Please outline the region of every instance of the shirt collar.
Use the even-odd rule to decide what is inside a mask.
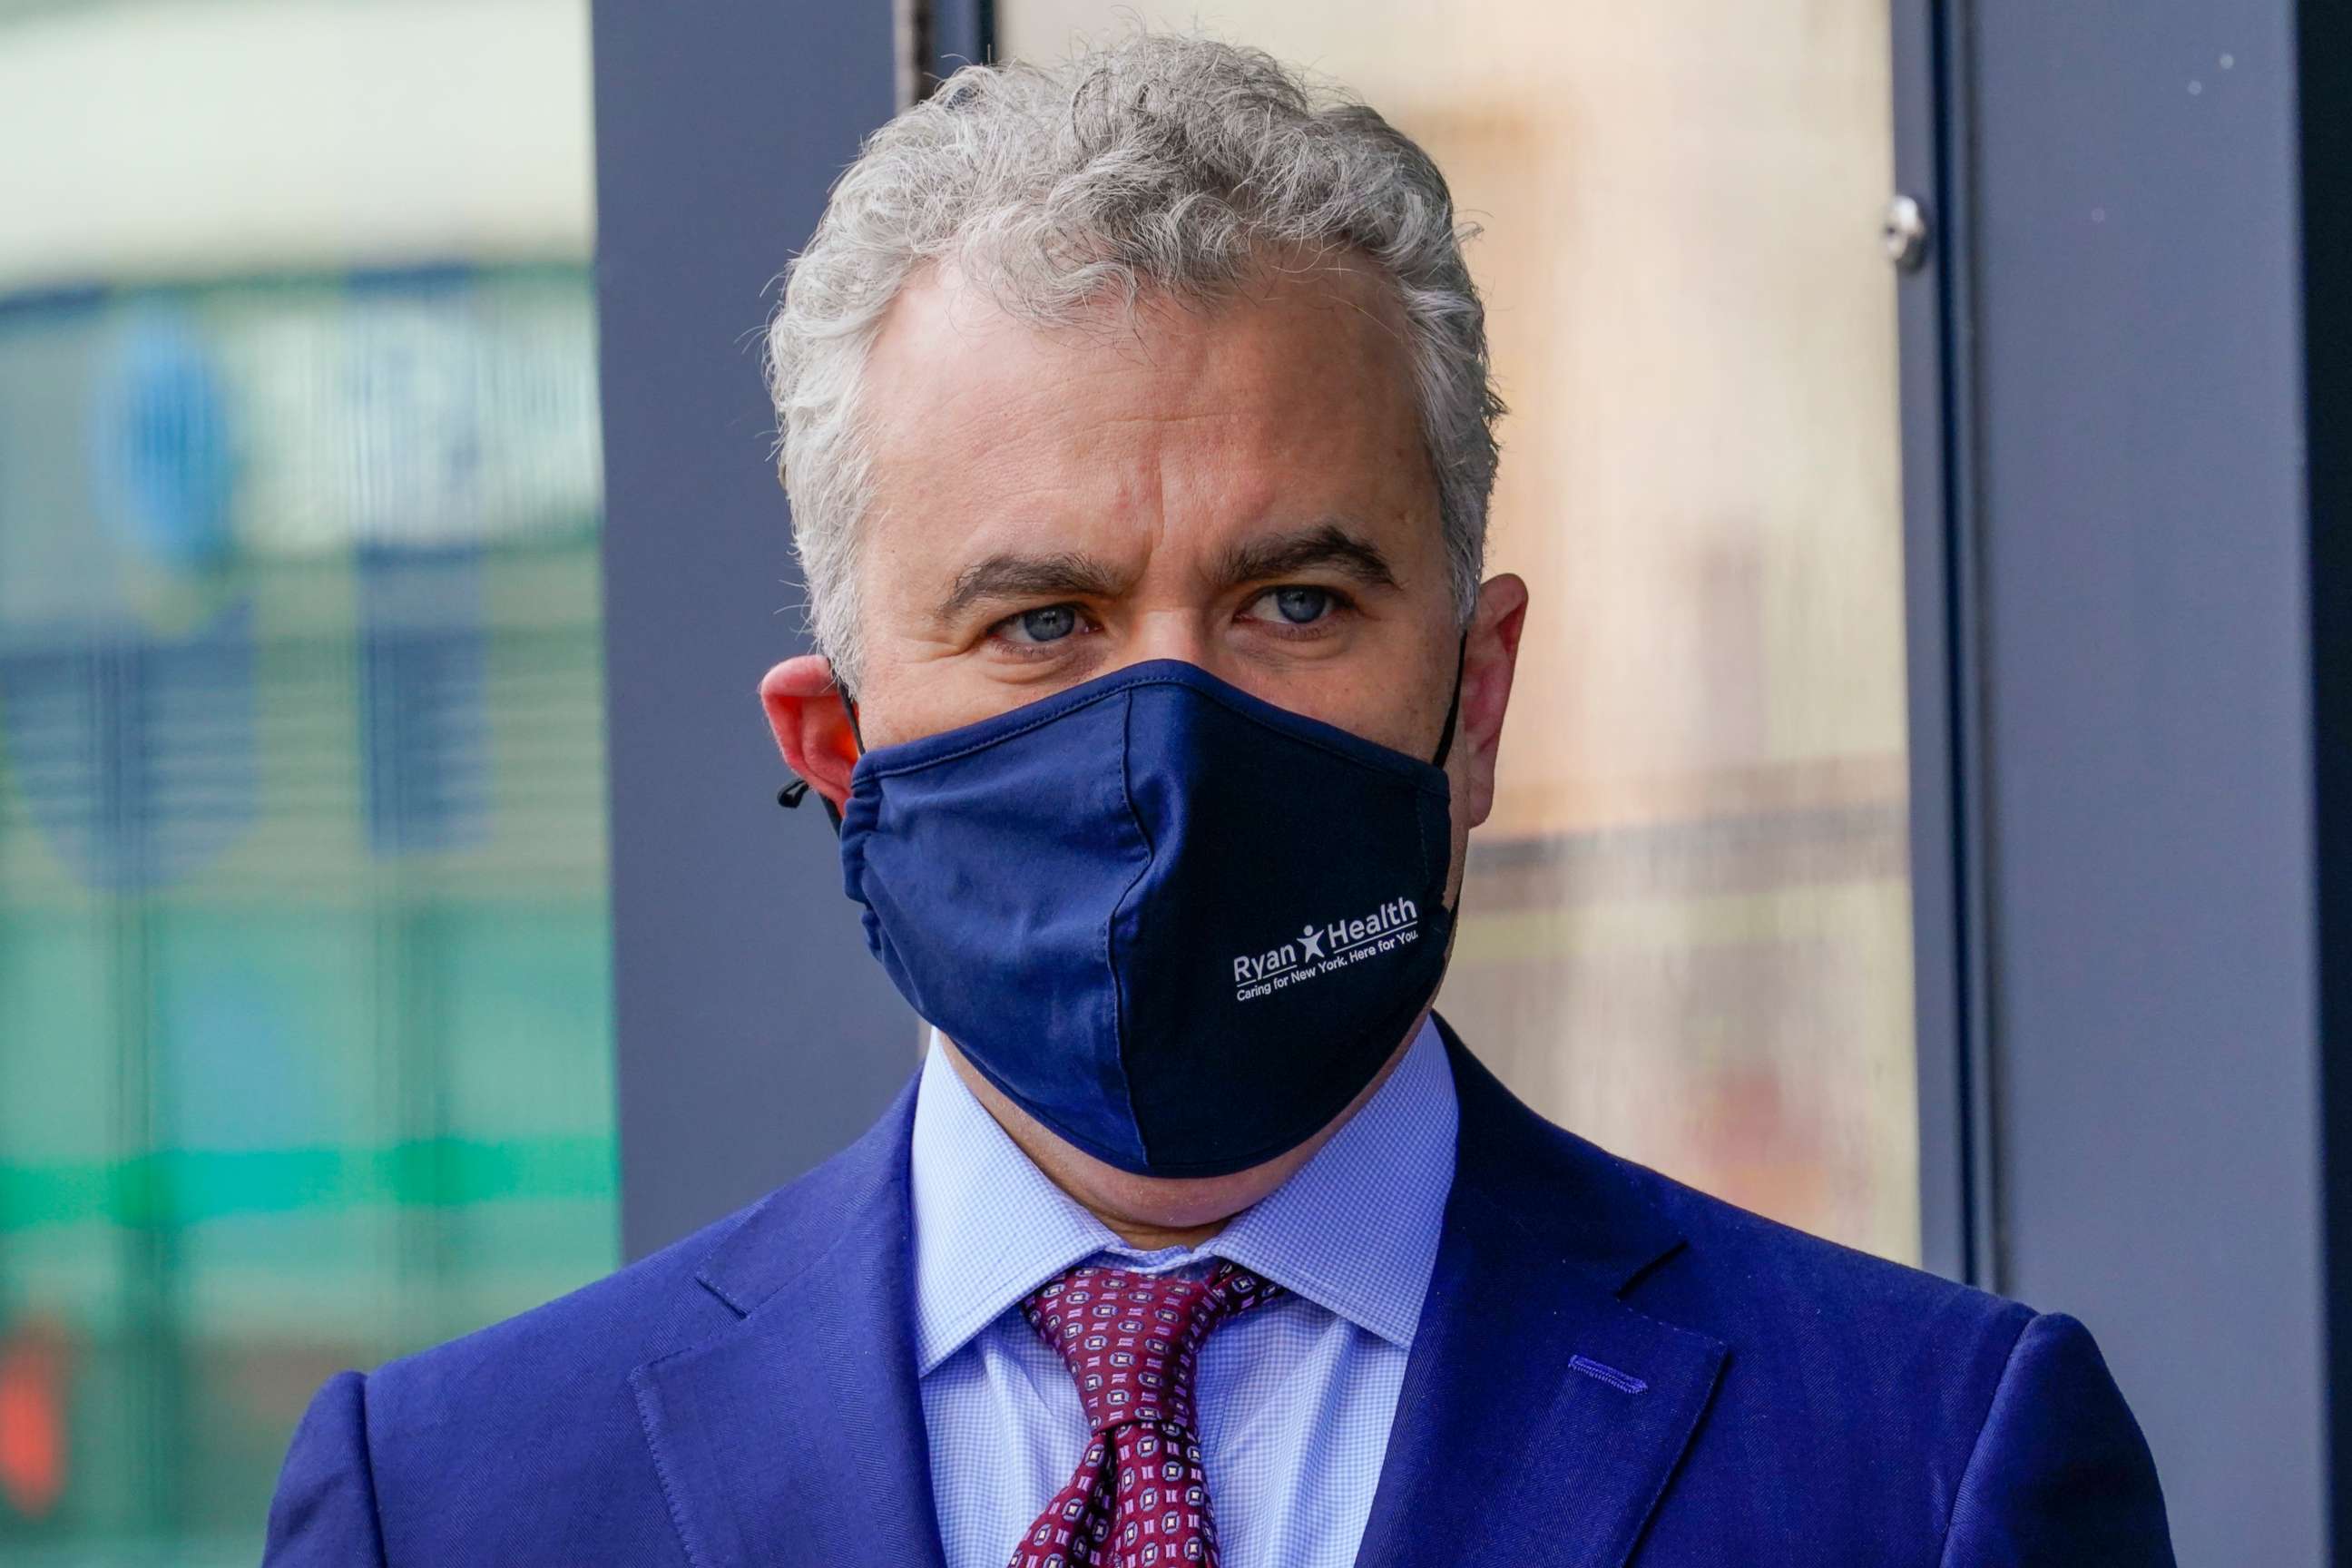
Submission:
[[[1411,1346],[1434,1260],[1454,1173],[1458,1110],[1449,1064],[1433,1025],[1425,1022],[1402,1058],[1374,1095],[1288,1181],[1198,1247],[1135,1251],[1053,1184],[1008,1136],[955,1073],[934,1031],[919,1085],[909,1157],[914,1230],[918,1373],[925,1376],[1036,1286],[1100,1252],[1149,1268],[1171,1268],[1218,1256],[1258,1272],[1401,1349]]]

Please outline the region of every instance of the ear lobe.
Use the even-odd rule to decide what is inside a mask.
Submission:
[[[806,655],[783,661],[772,668],[760,682],[760,697],[774,738],[785,763],[838,811],[845,805],[859,749],[828,660],[819,655]]]

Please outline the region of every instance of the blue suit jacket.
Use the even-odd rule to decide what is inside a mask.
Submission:
[[[2166,1515],[2147,1447],[2082,1325],[1808,1237],[1695,1192],[1549,1125],[1513,1098],[1447,1033],[1461,1107],[1458,1166],[1437,1261],[1358,1563],[1365,1568],[1709,1568],[1754,1565],[2170,1564]],[[940,1563],[911,1341],[908,1159],[913,1085],[858,1143],[765,1200],[595,1285],[478,1334],[324,1386],[295,1436],[269,1519],[269,1565],[839,1565],[936,1568]]]

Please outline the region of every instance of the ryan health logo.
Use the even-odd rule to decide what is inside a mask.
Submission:
[[[1249,1001],[1343,970],[1378,955],[1395,952],[1418,940],[1419,911],[1413,900],[1402,898],[1388,900],[1369,915],[1323,923],[1307,922],[1295,937],[1255,955],[1238,955],[1231,960],[1236,1001]]]

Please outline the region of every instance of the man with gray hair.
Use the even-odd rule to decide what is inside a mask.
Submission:
[[[877,132],[840,183],[769,327],[768,365],[818,653],[777,664],[760,689],[782,758],[832,816],[871,948],[932,1034],[923,1068],[860,1142],[761,1203],[591,1288],[461,1342],[326,1384],[296,1437],[271,1519],[271,1563],[845,1563],[952,1568],[1779,1563],[2168,1564],[2165,1509],[2141,1435],[2082,1325],[1790,1231],[1601,1151],[1516,1102],[1431,1010],[1450,950],[1468,834],[1488,816],[1528,591],[1481,566],[1496,450],[1484,323],[1446,184],[1429,157],[1369,108],[1316,89],[1259,53],[1147,33],[1053,69],[970,68]]]

